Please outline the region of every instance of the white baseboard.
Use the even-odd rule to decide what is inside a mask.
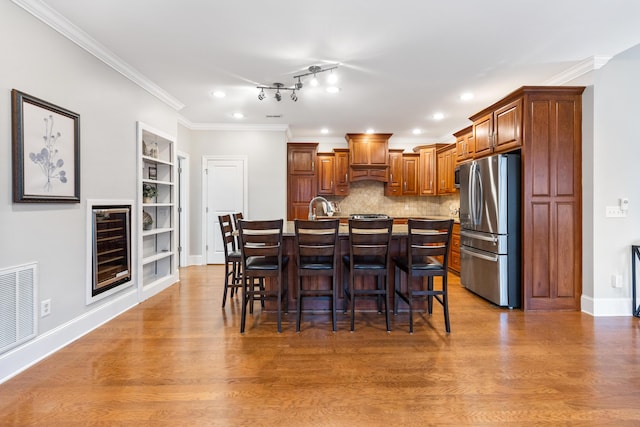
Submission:
[[[0,384],[6,381],[69,344],[138,304],[137,290],[134,288],[108,302],[61,325],[56,328],[46,332],[0,356]]]
[[[190,255],[188,258],[188,265],[205,265],[204,258],[202,255]]]
[[[586,313],[596,317],[628,316],[632,316],[632,305],[631,298],[594,298],[582,295],[581,300],[581,310]]]

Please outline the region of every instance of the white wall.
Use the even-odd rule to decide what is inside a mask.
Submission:
[[[3,1],[0,5],[0,51],[3,57],[0,72],[0,198],[0,269],[35,261],[39,267],[38,300],[51,299],[51,315],[39,319],[39,336],[25,345],[0,355],[0,381],[137,302],[135,287],[87,306],[85,302],[86,282],[86,236],[85,232],[87,199],[136,199],[136,121],[141,120],[174,136],[177,131],[177,113],[169,107],[11,2]],[[81,204],[16,204],[12,203],[11,92],[14,88],[80,114]]]
[[[284,132],[230,131],[190,131],[190,167],[191,171],[190,182],[190,259],[199,256],[203,264],[205,261],[202,252],[203,239],[205,235],[202,225],[202,160],[204,156],[229,156],[246,155],[248,159],[248,182],[249,208],[244,217],[251,219],[263,219],[286,218],[286,190],[287,186],[286,175],[286,136]]]
[[[615,57],[595,73],[594,90],[593,133],[594,137],[593,158],[593,187],[589,196],[593,198],[593,245],[584,247],[584,251],[593,251],[585,256],[585,267],[593,271],[593,315],[631,315],[631,263],[630,248],[632,244],[640,244],[640,195],[638,158],[640,160],[640,145],[636,129],[640,115],[640,81],[640,44]],[[620,197],[629,197],[630,207],[627,218],[605,218],[605,206],[617,206]],[[612,274],[622,274],[624,284],[623,288],[612,288],[611,283]]]

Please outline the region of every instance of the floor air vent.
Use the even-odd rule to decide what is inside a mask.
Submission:
[[[8,268],[0,269],[0,354],[34,337],[37,329],[36,306],[36,263]]]

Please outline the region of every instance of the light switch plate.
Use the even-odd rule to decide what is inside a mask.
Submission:
[[[606,217],[626,217],[626,211],[624,211],[618,206],[607,206],[606,209]]]

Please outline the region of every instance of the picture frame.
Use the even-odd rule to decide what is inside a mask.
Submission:
[[[13,177],[13,203],[80,203],[80,118],[78,114],[20,91],[12,89],[12,155]]]
[[[157,167],[153,166],[149,166],[148,169],[148,179],[153,180],[157,180]]]

